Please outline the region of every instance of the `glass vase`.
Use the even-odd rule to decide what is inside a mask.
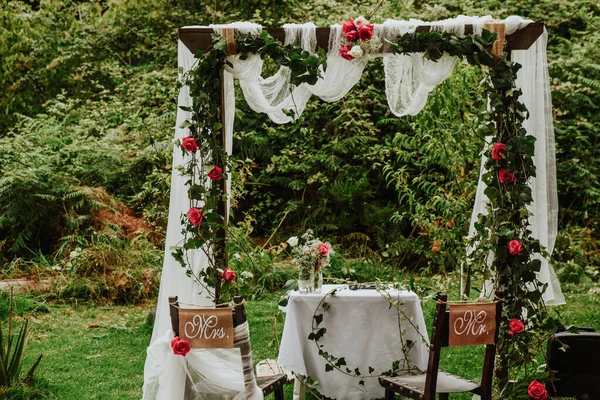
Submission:
[[[314,281],[315,283],[314,273],[312,269],[304,268],[300,268],[299,272],[298,283],[298,290],[300,294],[308,294],[314,292]]]
[[[321,269],[319,269],[319,271],[313,274],[313,288],[314,293],[320,293],[322,292],[323,280],[323,274]]]

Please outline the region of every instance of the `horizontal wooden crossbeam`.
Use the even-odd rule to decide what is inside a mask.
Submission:
[[[529,48],[543,32],[544,25],[540,22],[530,24],[524,28],[516,31],[511,35],[506,36],[507,45],[505,51],[518,50],[524,50]],[[199,50],[207,50],[212,43],[211,36],[213,32],[213,28],[179,28],[179,38],[192,53],[196,53]],[[317,46],[326,50],[328,49],[330,28],[316,28]],[[285,33],[283,28],[265,28],[265,30],[275,38],[282,42],[285,40]],[[416,32],[428,32],[431,26],[418,26]],[[465,25],[465,34],[471,34],[473,31],[473,25]],[[387,38],[391,40],[396,38]]]

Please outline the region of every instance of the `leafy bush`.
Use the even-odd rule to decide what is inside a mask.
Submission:
[[[64,237],[84,236],[84,243],[91,244],[98,229],[98,213],[122,202],[155,231],[163,234],[166,226],[176,92],[176,27],[193,24],[223,23],[246,19],[270,26],[306,19],[323,26],[370,11],[371,4],[330,1],[279,1],[264,0],[220,2],[179,0],[94,2],[49,0],[44,2],[9,2],[0,6],[0,89],[4,95],[0,100],[0,252],[4,272],[35,258],[48,267],[64,262],[66,253],[58,251]],[[486,105],[480,95],[480,71],[461,65],[430,97],[427,107],[416,117],[395,118],[389,114],[382,85],[381,61],[370,62],[361,82],[343,100],[329,105],[315,99],[308,105],[301,124],[277,126],[249,110],[242,98],[238,99],[235,152],[251,163],[242,163],[234,182],[238,195],[235,222],[245,221],[247,214],[255,218],[253,235],[259,243],[274,233],[274,242],[310,227],[352,256],[376,258],[391,266],[426,272],[455,269],[464,254],[464,241],[471,210],[482,142],[472,134],[476,114]],[[458,2],[454,0],[408,2],[387,0],[373,21],[395,18],[443,19],[461,14],[505,16],[515,14],[545,22],[550,36],[548,52],[555,120],[561,232],[555,254],[560,267],[573,262],[592,279],[600,263],[595,243],[599,233],[598,135],[600,67],[593,60],[599,59],[599,7],[586,1],[558,2],[550,0]],[[160,238],[145,241],[151,254]],[[283,277],[262,278],[267,287]],[[582,248],[584,260],[572,254]],[[160,258],[152,257],[157,268]]]

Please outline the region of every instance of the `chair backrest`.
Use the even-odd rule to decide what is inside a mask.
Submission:
[[[260,390],[256,384],[253,368],[252,354],[250,345],[249,330],[247,326],[241,327],[247,320],[243,299],[241,296],[234,297],[234,307],[221,307],[232,311],[233,316],[234,338],[233,347],[240,350],[242,369],[247,398],[252,398],[257,390]],[[169,304],[171,323],[175,336],[180,336],[179,327],[180,329],[180,309],[177,295],[169,298]],[[186,393],[192,392],[189,376],[186,379]]]
[[[492,382],[498,332],[498,328],[500,323],[502,306],[500,301],[493,303],[465,303],[454,305],[461,310],[458,315],[451,315],[448,305],[446,293],[438,296],[433,326],[425,387],[425,393],[429,393],[435,395],[441,348],[451,346],[461,346],[485,344],[485,352],[480,389],[482,398],[491,398]],[[449,304],[451,310],[453,305]]]

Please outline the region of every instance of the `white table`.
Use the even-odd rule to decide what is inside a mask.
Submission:
[[[287,370],[303,376],[308,376],[320,383],[315,387],[322,395],[339,400],[357,400],[382,398],[385,390],[379,385],[377,377],[380,373],[391,369],[394,360],[402,360],[401,364],[425,370],[428,356],[427,344],[429,340],[419,299],[414,292],[391,289],[387,291],[393,301],[398,300],[401,312],[394,307],[390,307],[390,302],[380,293],[373,289],[351,290],[342,285],[324,285],[322,294],[302,294],[291,292],[288,305],[282,309],[287,313],[279,354],[278,363]],[[319,326],[328,330],[318,344],[323,344],[322,350],[337,357],[345,357],[347,367],[353,371],[358,367],[362,375],[369,375],[369,365],[375,369],[371,377],[363,378],[364,385],[359,384],[360,378],[346,375],[337,370],[325,371],[326,360],[319,355],[315,340],[307,340],[312,330],[312,322],[314,313],[325,294],[336,287],[345,289],[338,290],[335,296],[328,296],[325,301],[331,304],[329,310],[323,314],[323,320]],[[409,340],[415,344],[408,353],[408,361],[401,349]],[[302,392],[305,388],[296,384],[295,392]],[[295,393],[295,397],[300,399],[304,396]]]

